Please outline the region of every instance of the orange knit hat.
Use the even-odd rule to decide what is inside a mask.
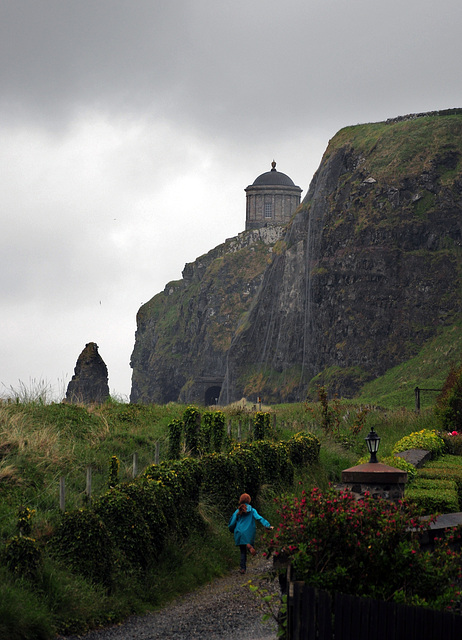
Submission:
[[[246,503],[246,504],[250,504],[251,500],[250,494],[244,493],[240,496],[239,503],[239,504]]]

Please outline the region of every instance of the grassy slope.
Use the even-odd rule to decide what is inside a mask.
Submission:
[[[372,403],[389,408],[404,407],[410,409],[414,408],[415,398],[414,391],[415,387],[431,389],[441,389],[449,371],[451,365],[460,365],[462,361],[462,320],[455,324],[445,328],[433,339],[427,342],[416,356],[405,362],[391,369],[384,375],[364,385],[360,394],[355,400],[361,402]],[[436,393],[428,392],[421,392],[421,408],[429,407],[435,402]]]

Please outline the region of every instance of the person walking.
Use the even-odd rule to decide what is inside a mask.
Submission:
[[[251,499],[249,494],[245,493],[240,496],[238,507],[231,517],[228,526],[230,532],[234,534],[235,545],[240,547],[240,573],[244,574],[246,571],[247,553],[256,556],[256,551],[254,547],[256,532],[256,523],[257,519],[266,529],[273,529],[269,522],[260,515],[255,508],[250,505]]]

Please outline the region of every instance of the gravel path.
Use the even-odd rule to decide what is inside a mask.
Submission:
[[[251,593],[247,585],[249,579],[255,584],[272,568],[272,562],[258,556],[248,561],[247,574],[243,575],[236,571],[177,599],[159,611],[141,616],[132,616],[123,623],[119,625],[91,632],[82,636],[59,636],[57,640],[186,640],[193,638],[203,638],[207,640],[273,640],[278,636],[275,622],[261,623],[262,613],[259,607],[258,599]],[[274,593],[277,589],[277,582],[265,582],[264,586]]]

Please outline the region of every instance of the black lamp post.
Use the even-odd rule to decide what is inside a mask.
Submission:
[[[372,426],[371,430],[365,439],[368,450],[370,454],[370,458],[369,463],[378,463],[377,456],[377,452],[379,448],[380,438],[374,430]]]

